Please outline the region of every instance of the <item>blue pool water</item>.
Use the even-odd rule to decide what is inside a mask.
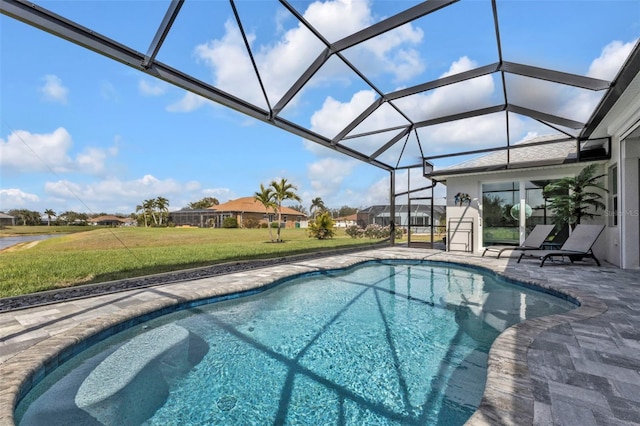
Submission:
[[[476,269],[417,262],[373,262],[343,271],[297,277],[259,294],[182,310],[133,327],[95,345],[47,375],[21,402],[15,411],[19,425],[248,425],[296,424],[301,425],[456,425],[463,424],[475,411],[483,394],[489,347],[502,330],[527,318],[567,311],[576,305],[563,299],[508,282],[491,274]]]

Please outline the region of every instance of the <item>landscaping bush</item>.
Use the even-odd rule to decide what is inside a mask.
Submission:
[[[232,217],[227,217],[229,218],[225,218],[223,222],[223,228],[238,228],[238,224],[237,219]]]
[[[385,228],[380,225],[376,224],[370,224],[365,228],[364,233],[365,236],[371,239],[379,239],[384,238],[389,236],[389,232],[388,230],[385,234],[384,229]]]
[[[365,230],[360,227],[356,225],[351,225],[345,229],[345,233],[352,238],[357,239],[355,238],[360,238],[364,237],[365,231]]]
[[[243,223],[246,228],[252,229],[256,229],[260,227],[260,222],[257,218],[251,217],[247,219],[243,222]]]
[[[371,224],[363,231],[363,235],[371,239],[376,239],[389,238],[391,233],[391,226],[383,226],[376,224]],[[403,238],[404,234],[404,230],[400,227],[395,227],[395,238],[399,239]]]
[[[260,223],[260,228],[263,229],[267,229],[269,225],[267,224],[269,223]]]
[[[334,222],[329,212],[324,212],[316,216],[314,220],[310,221],[309,224],[308,234],[310,238],[313,237],[322,240],[332,238],[335,234],[334,226]]]
[[[279,223],[277,222],[272,222],[271,224],[271,228],[277,228],[279,227]]]

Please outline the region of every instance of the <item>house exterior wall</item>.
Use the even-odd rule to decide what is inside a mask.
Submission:
[[[459,250],[465,242],[468,224],[458,225],[462,221],[473,221],[472,229],[473,235],[472,252],[480,252],[484,246],[483,238],[482,207],[482,184],[504,182],[512,182],[549,179],[557,179],[567,176],[577,175],[588,163],[580,163],[569,165],[555,166],[533,169],[524,169],[482,173],[472,175],[448,176],[447,181],[447,211],[448,233],[452,233],[450,242],[448,246],[450,250]],[[612,263],[615,261],[615,257],[611,256],[608,249],[608,237],[603,235],[594,247],[594,252],[597,257]],[[456,206],[454,196],[460,192],[469,194],[471,198],[471,203]],[[600,211],[601,217],[593,219],[590,223],[602,223],[606,220],[604,216],[605,212]],[[605,165],[602,161],[598,174],[606,172]],[[524,228],[521,227],[521,241],[525,240]]]
[[[239,226],[245,228],[247,220],[255,219],[260,223],[269,223],[264,213],[246,212],[237,212],[235,216]],[[282,214],[282,223],[284,224],[284,228],[290,228],[301,227],[300,222],[301,217],[294,216]],[[277,213],[273,215],[272,222],[278,222],[278,217]],[[298,224],[296,227],[296,222]]]
[[[608,255],[611,259],[618,259],[611,262],[625,269],[640,269],[640,261],[640,164],[640,74],[637,74],[625,92],[603,120],[601,124],[594,132],[596,137],[603,135],[612,135],[612,154],[611,159],[607,164],[607,171],[612,165],[617,165],[618,175],[618,199],[617,226],[607,226],[606,238]]]
[[[622,150],[621,163],[619,168],[620,178],[620,188],[619,192],[620,200],[619,219],[620,229],[618,233],[620,247],[621,263],[625,268],[631,268],[635,269],[640,268],[640,136],[628,138],[621,145]]]
[[[14,226],[15,224],[15,218],[11,216],[7,215],[5,216],[0,217],[0,226]]]
[[[460,176],[447,181],[446,217],[447,219],[447,242],[446,240],[447,249],[453,251],[467,251],[474,252],[479,251],[481,244],[481,225],[478,200],[481,198],[480,189],[481,188],[476,176]],[[466,193],[472,198],[470,203],[465,203],[461,206],[455,204],[455,195],[458,193]]]

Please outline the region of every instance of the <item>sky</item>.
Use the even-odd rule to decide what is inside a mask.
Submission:
[[[363,207],[389,203],[389,173],[212,102],[3,15],[0,20],[0,211],[19,209],[131,214],[142,201],[160,196],[170,200],[170,210],[177,210],[205,197],[215,197],[221,202],[253,195],[262,185],[283,177],[295,185],[307,210],[313,198],[321,197],[328,208]],[[640,35],[640,1],[535,1],[501,0],[498,5],[504,59],[612,81]],[[343,52],[350,62],[363,69],[381,91],[390,92],[498,61],[489,0],[463,1]],[[186,1],[156,59],[261,107],[266,106],[228,1]],[[240,1],[236,3],[272,107],[324,46],[276,1]],[[332,58],[282,112],[283,117],[331,139],[378,96],[342,63]],[[170,2],[166,1],[75,1],[39,1],[35,3],[145,53]],[[297,10],[333,42],[413,5],[415,1],[290,1]],[[414,121],[448,114],[461,104],[474,109],[491,105],[503,95],[502,82],[498,75],[489,75],[398,100]],[[418,135],[425,156],[501,145],[506,137],[504,112],[430,127]],[[585,122],[602,95],[510,75],[504,83],[517,90],[509,101]],[[514,142],[556,131],[533,120],[509,114],[509,138]],[[358,130],[392,126],[399,120],[397,112],[382,109]],[[420,150],[410,142],[402,160],[408,164],[420,163]],[[380,142],[373,137],[344,142],[361,150]],[[397,192],[407,189],[407,171],[396,173]],[[403,150],[400,144],[380,158],[389,162]],[[436,162],[437,169],[467,158],[456,158]],[[444,186],[436,190],[436,204],[444,204]],[[428,185],[412,173],[412,187]]]

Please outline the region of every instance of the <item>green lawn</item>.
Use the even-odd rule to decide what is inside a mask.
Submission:
[[[368,239],[352,239],[339,229],[335,238],[330,240],[309,239],[305,229],[282,229],[283,243],[270,243],[268,229],[210,229],[188,228],[110,228],[95,229],[83,227],[86,232],[79,232],[42,241],[34,245],[25,244],[20,247],[2,251],[0,255],[0,298],[83,284],[100,282],[209,265],[223,262],[285,256],[293,254],[373,243]]]

